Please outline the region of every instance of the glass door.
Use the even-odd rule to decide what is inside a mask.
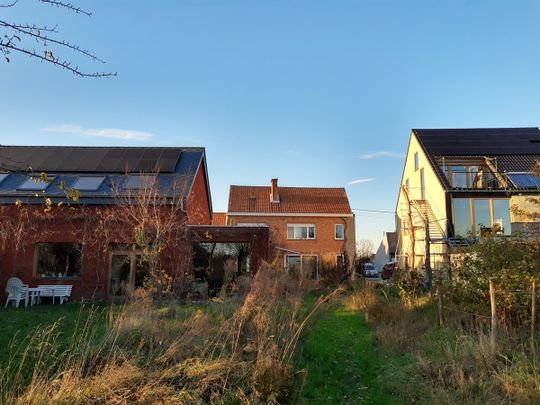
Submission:
[[[110,271],[109,294],[112,297],[125,297],[131,289],[131,273],[132,261],[129,254],[111,254]]]

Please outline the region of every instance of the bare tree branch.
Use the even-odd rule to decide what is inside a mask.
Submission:
[[[78,14],[83,14],[89,16],[93,15],[92,14],[92,13],[86,11],[70,3],[66,3],[62,1],[56,0],[38,0],[43,3],[47,3],[58,7],[65,8]]]
[[[58,33],[57,25],[51,27],[44,25],[42,26],[34,24],[10,23],[0,19],[0,53],[3,54],[5,60],[9,63],[11,53],[20,53],[39,60],[67,70],[80,77],[92,77],[96,78],[116,76],[118,73],[106,72],[93,72],[89,73],[81,71],[79,66],[66,59],[62,59],[56,56],[56,49],[52,49],[47,46],[53,45],[57,48],[67,50],[84,56],[98,62],[105,63],[105,61],[86,49],[82,48],[78,45],[63,39],[58,39],[54,38],[49,34]],[[70,3],[59,0],[38,0],[39,2],[67,9],[72,12],[91,16],[91,13],[84,10]],[[41,51],[27,45],[24,40],[33,40],[42,47]],[[0,5],[0,7],[13,7],[19,2],[16,0],[11,3]]]

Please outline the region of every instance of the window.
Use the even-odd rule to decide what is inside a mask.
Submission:
[[[315,229],[315,225],[287,225],[287,235],[288,239],[315,239],[316,235]]]
[[[44,190],[54,181],[55,177],[48,177],[48,181],[46,181],[40,177],[28,177],[18,188],[18,190],[23,190],[40,191]]]
[[[286,269],[291,275],[300,274],[310,279],[315,279],[315,280],[319,278],[318,269],[318,264],[319,260],[318,256],[314,255],[296,255],[285,255],[285,261]]]
[[[341,255],[337,255],[336,258],[336,266],[341,267],[343,267],[344,263],[344,258],[342,254]]]
[[[509,199],[475,199],[455,198],[453,201],[453,211],[454,231],[455,237],[482,236],[488,233],[496,235],[511,235],[510,206]]]
[[[339,240],[343,240],[345,237],[345,228],[344,224],[336,224],[335,227],[335,239]]]
[[[127,189],[145,189],[153,187],[156,180],[156,175],[129,175],[125,187]]]
[[[0,185],[9,175],[9,173],[0,173]]]
[[[82,265],[82,245],[74,243],[39,243],[36,249],[36,276],[44,278],[69,278],[80,277]]]
[[[532,173],[524,172],[511,172],[507,174],[507,175],[511,182],[516,188],[520,188],[531,189],[540,188],[540,179]]]
[[[81,191],[95,191],[99,189],[105,178],[106,177],[100,176],[80,176],[76,181],[73,186],[74,189]]]
[[[410,186],[409,179],[406,179],[405,183],[405,187],[407,191],[410,191]]]
[[[421,193],[421,199],[424,200],[426,199],[425,180],[425,176],[423,167],[420,171],[420,175]]]
[[[414,164],[415,170],[418,170],[419,168],[419,157],[418,152],[415,152],[414,157]]]
[[[457,198],[453,200],[453,208],[454,230],[454,234],[456,237],[460,237],[464,238],[472,235],[470,199],[461,199]]]

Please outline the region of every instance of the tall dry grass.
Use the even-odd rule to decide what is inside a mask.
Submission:
[[[414,303],[399,298],[391,288],[375,288],[371,285],[359,284],[344,302],[350,309],[363,311],[373,327],[376,338],[381,348],[389,357],[389,361],[379,377],[388,389],[408,403],[439,404],[483,404],[487,403],[524,404],[540,404],[540,363],[530,351],[527,339],[517,341],[514,333],[500,334],[495,348],[490,345],[488,331],[485,326],[467,322],[457,314],[445,312],[445,325],[441,328],[438,323],[436,303],[428,296],[419,297]]]
[[[97,312],[79,327],[65,350],[60,351],[57,342],[59,331],[56,325],[40,331],[28,340],[23,351],[13,356],[11,362],[0,372],[0,403],[5,404],[142,404],[165,403],[169,404],[238,403],[294,403],[301,390],[304,376],[295,372],[292,366],[292,358],[297,343],[310,317],[328,298],[322,297],[308,310],[302,307],[305,295],[313,287],[305,280],[294,280],[268,266],[259,271],[252,281],[247,295],[208,304],[199,309],[194,308],[187,310],[174,304],[157,308],[143,293],[121,308],[111,308],[107,314],[107,325],[104,335],[98,337],[99,324]]]

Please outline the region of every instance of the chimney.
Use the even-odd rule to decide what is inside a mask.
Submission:
[[[278,179],[273,179],[271,180],[271,184],[270,201],[273,203],[279,203],[280,201],[279,191],[278,186]]]

